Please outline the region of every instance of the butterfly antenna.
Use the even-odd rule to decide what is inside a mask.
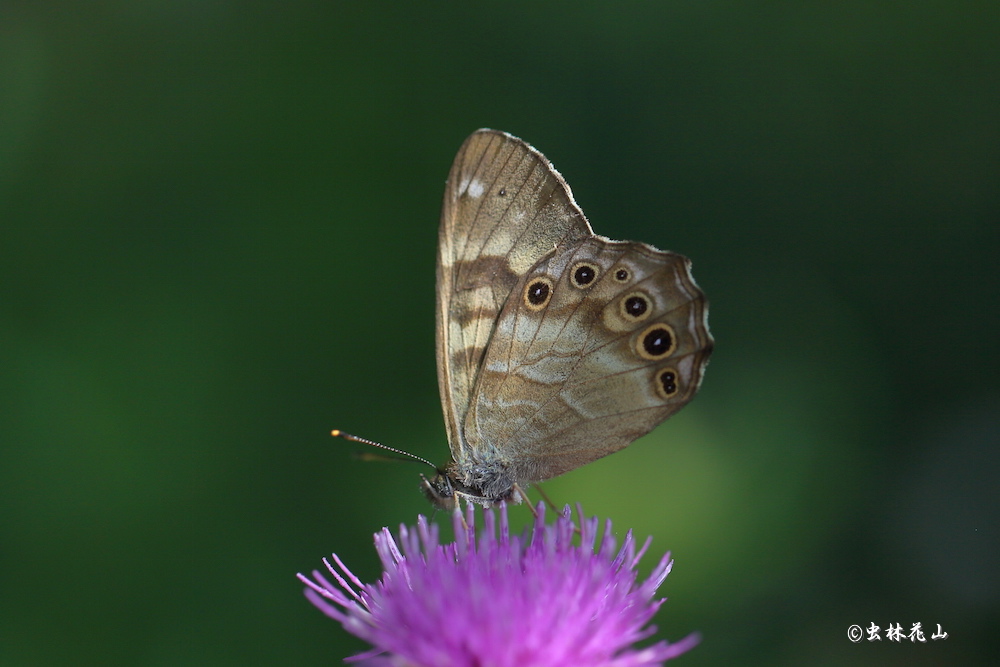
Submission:
[[[337,437],[371,446],[392,452],[399,455],[421,462],[436,470],[438,468],[429,461],[414,454],[398,449],[361,437],[346,433],[338,429],[335,429],[330,432],[333,437]]]

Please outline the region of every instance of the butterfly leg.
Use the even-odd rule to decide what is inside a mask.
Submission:
[[[534,486],[542,497],[547,506],[553,510],[554,512],[559,513],[560,511],[559,509],[545,492],[541,485],[536,483]],[[574,528],[575,534],[580,535],[581,533],[580,527],[577,524]]]
[[[544,490],[540,484],[535,484],[534,487],[539,493],[546,504],[549,508],[558,513],[560,511],[551,499]]]
[[[512,496],[520,502],[522,501],[526,504],[530,511],[536,519],[539,517],[538,511],[532,503],[526,492],[519,484],[515,483],[513,486],[513,492]],[[551,502],[546,498],[545,499],[551,507]]]

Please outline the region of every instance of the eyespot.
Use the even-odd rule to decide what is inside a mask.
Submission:
[[[536,311],[540,310],[546,306],[551,298],[553,287],[553,282],[547,277],[541,276],[531,280],[526,287],[524,292],[523,299],[525,306],[532,311]]]
[[[667,357],[675,351],[677,346],[675,333],[670,326],[662,323],[656,323],[648,327],[639,335],[637,343],[637,350],[641,357],[652,360],[659,360]]]
[[[615,280],[621,283],[625,283],[628,282],[631,276],[629,270],[623,267],[619,267],[613,272]]]
[[[651,308],[652,306],[650,298],[643,292],[638,291],[627,294],[619,301],[620,313],[624,319],[633,322],[640,322],[648,317],[652,312]]]
[[[502,196],[500,197],[506,196],[506,188],[502,186],[498,192],[498,196]]]
[[[679,388],[678,384],[679,380],[677,371],[673,368],[668,367],[660,370],[656,373],[655,380],[655,387],[658,394],[665,399],[669,399],[675,396],[678,392]]]
[[[572,268],[570,281],[573,286],[579,288],[584,288],[592,284],[599,274],[600,268],[594,263],[584,261],[576,263]]]

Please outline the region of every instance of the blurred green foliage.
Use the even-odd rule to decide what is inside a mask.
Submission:
[[[1000,329],[1000,47],[1000,4],[984,2],[560,3],[244,3],[147,1],[0,4],[0,663],[7,665],[333,664],[363,646],[307,604],[294,577],[334,550],[366,581],[379,575],[370,534],[430,511],[417,490],[417,468],[354,462],[351,445],[327,436],[335,426],[444,462],[447,456],[433,360],[434,255],[439,204],[451,159],[466,134],[483,125],[507,130],[538,146],[564,173],[599,234],[650,242],[688,255],[710,300],[717,348],[700,397],[683,412],[629,449],[546,484],[549,495],[637,530],[677,558],[657,624],[669,640],[698,629],[705,639],[683,664],[974,664],[994,656],[1000,589],[997,505],[1000,355],[990,347]],[[942,624],[950,638],[922,645],[847,641],[849,625]]]

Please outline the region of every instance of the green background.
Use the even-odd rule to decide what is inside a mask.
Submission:
[[[56,3],[3,1],[0,11],[0,665],[334,664],[364,646],[308,604],[295,577],[334,550],[367,582],[379,574],[370,534],[430,510],[417,490],[417,466],[356,462],[353,445],[327,435],[335,426],[443,462],[447,455],[434,369],[434,259],[439,206],[450,161],[466,135],[482,126],[508,130],[535,145],[560,168],[599,234],[646,241],[688,255],[709,300],[717,347],[701,393],[687,409],[630,448],[545,485],[557,503],[575,502],[675,554],[657,635],[672,640],[700,630],[704,642],[677,664],[974,664],[995,656],[1000,582],[998,525],[1000,329],[1000,3],[938,2],[410,3],[139,1]],[[948,640],[915,644],[848,642],[847,628],[871,623],[947,630]]]

